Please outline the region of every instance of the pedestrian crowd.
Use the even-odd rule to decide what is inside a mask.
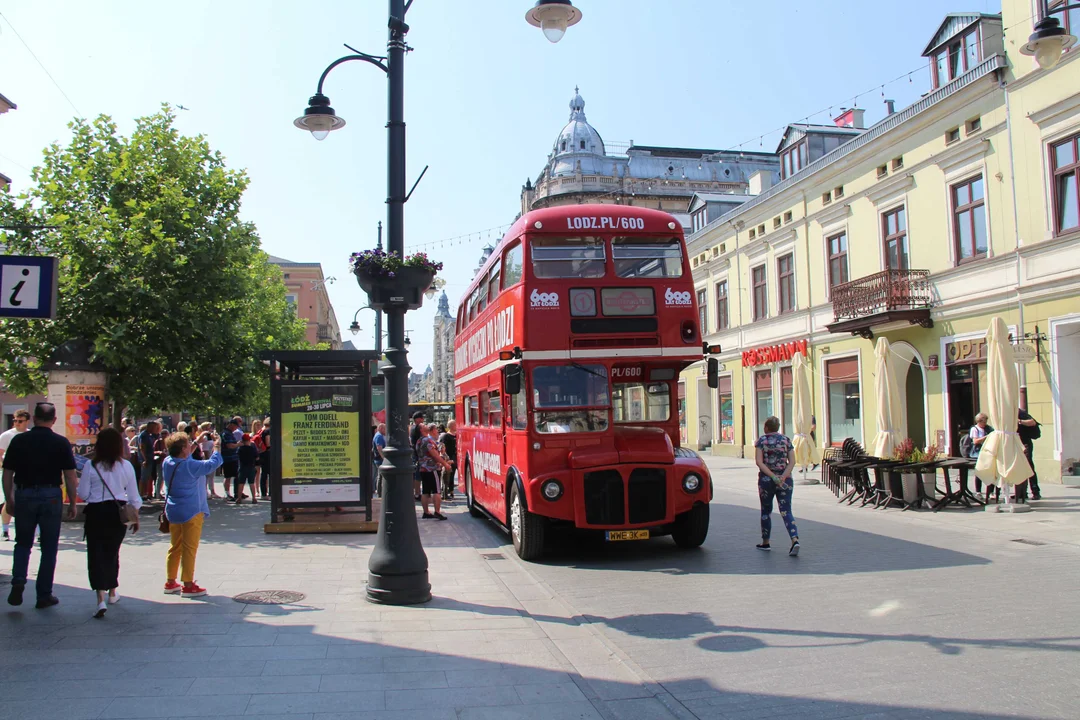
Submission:
[[[60,602],[52,593],[62,519],[77,518],[76,498],[82,498],[89,586],[95,592],[95,618],[104,618],[110,605],[119,602],[120,549],[127,534],[140,531],[140,509],[151,500],[165,501],[158,519],[159,530],[170,535],[163,592],[193,598],[207,594],[195,581],[195,564],[204,520],[210,515],[208,500],[219,497],[214,482],[217,471],[223,474],[224,499],[238,504],[249,497],[244,491],[246,485],[253,503],[269,498],[270,420],[253,421],[250,433],[243,430],[243,417],[229,419],[226,431],[216,434],[211,423],[179,423],[171,433],[160,419],[136,427],[125,418],[121,430],[106,427],[97,434],[93,445],[74,448],[68,439],[52,429],[58,418],[54,404],[38,402],[32,415],[24,410],[16,411],[12,428],[0,435],[0,456],[4,502],[0,512],[3,540],[10,541],[13,523],[15,544],[9,605],[22,605],[35,538],[39,547],[39,564],[35,587],[37,609],[48,608]]]

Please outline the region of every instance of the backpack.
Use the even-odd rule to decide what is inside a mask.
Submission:
[[[967,458],[971,458],[974,448],[973,442],[970,434],[966,434],[961,437],[959,445],[960,447],[960,456]]]

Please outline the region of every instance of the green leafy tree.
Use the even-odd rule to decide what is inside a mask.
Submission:
[[[0,376],[11,391],[22,394],[44,391],[46,379],[42,364],[59,344],[77,337],[94,342],[95,361],[108,369],[111,399],[141,415],[160,409],[182,409],[210,413],[261,411],[269,405],[267,371],[257,356],[262,350],[304,348],[304,325],[287,303],[280,269],[268,262],[253,224],[240,220],[241,197],[249,182],[245,172],[227,169],[222,154],[212,151],[204,137],[183,136],[173,127],[174,115],[165,105],[160,113],[138,119],[131,137],[122,137],[108,116],[71,122],[72,138],[66,147],[55,144],[45,150],[43,163],[32,171],[33,187],[17,197],[0,192],[0,224],[18,227],[5,240],[9,254],[48,255],[60,258],[58,307],[56,320],[0,320]],[[30,230],[44,224],[55,229]]]

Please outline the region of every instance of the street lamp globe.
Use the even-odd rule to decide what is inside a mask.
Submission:
[[[334,110],[330,105],[330,99],[321,93],[317,93],[309,99],[309,107],[305,110],[303,115],[294,120],[294,125],[301,129],[309,131],[316,140],[324,140],[331,131],[341,128],[346,124],[344,119],[336,115]]]
[[[1021,54],[1034,57],[1039,67],[1046,70],[1053,68],[1059,62],[1064,51],[1076,44],[1077,38],[1062,28],[1057,18],[1052,16],[1046,16],[1035,25],[1035,31],[1031,34],[1027,43],[1020,50]]]
[[[354,336],[358,334],[361,328],[358,322],[354,320],[349,327],[350,331]]]
[[[526,15],[526,19],[529,24],[540,28],[548,40],[553,43],[559,42],[565,34],[567,28],[579,22],[582,16],[582,12],[573,6],[571,0],[537,0],[536,4]]]

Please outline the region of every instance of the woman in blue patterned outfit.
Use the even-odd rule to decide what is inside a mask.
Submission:
[[[791,471],[795,463],[792,441],[779,432],[780,423],[777,417],[769,417],[764,424],[764,433],[756,442],[756,463],[759,469],[758,484],[761,509],[761,520],[762,542],[757,548],[763,550],[770,550],[771,518],[774,497],[792,542],[788,555],[797,556],[800,549],[798,533],[791,510],[792,484]]]

